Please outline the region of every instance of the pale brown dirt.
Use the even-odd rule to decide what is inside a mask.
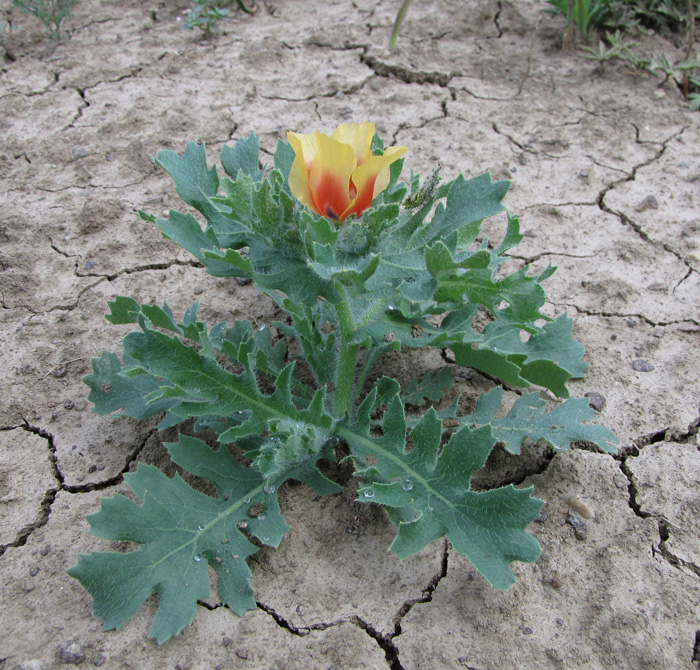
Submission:
[[[700,117],[687,111],[677,90],[614,65],[601,72],[594,64],[559,49],[563,21],[545,14],[542,0],[442,0],[412,4],[396,52],[384,49],[399,0],[269,0],[254,17],[238,16],[213,40],[180,29],[184,2],[82,0],[75,13],[72,40],[47,50],[40,27],[15,11],[0,74],[0,549],[0,668],[50,669],[67,661],[110,668],[189,668],[474,670],[638,668],[696,669],[700,667],[700,461],[697,436],[700,377]],[[180,636],[161,646],[146,638],[156,602],[152,599],[121,631],[105,632],[90,610],[90,596],[65,571],[83,553],[112,546],[89,536],[85,515],[97,511],[100,498],[126,491],[121,475],[143,460],[171,470],[154,423],[114,422],[91,415],[82,378],[103,348],[119,352],[125,329],[105,322],[106,302],[118,294],[169,304],[178,315],[197,298],[207,321],[274,318],[274,308],[251,287],[210,277],[134,212],[140,207],[157,214],[179,204],[171,180],[147,159],[163,147],[182,152],[188,140],[206,141],[213,162],[222,144],[257,131],[268,155],[287,130],[331,130],[338,122],[371,119],[388,142],[410,146],[406,166],[424,174],[439,160],[447,177],[489,170],[514,182],[506,201],[528,234],[508,265],[559,266],[547,284],[549,314],[570,312],[590,363],[587,379],[570,384],[574,396],[595,390],[607,400],[598,420],[617,432],[622,444],[618,458],[581,449],[555,456],[532,446],[521,459],[495,454],[479,482],[530,484],[547,503],[544,516],[530,528],[545,550],[537,564],[514,566],[519,582],[508,592],[495,591],[442,540],[403,563],[386,551],[395,531],[379,509],[353,502],[352,484],[344,495],[320,500],[303,485],[283,487],[280,503],[292,529],[278,550],[262,550],[251,563],[259,609],[240,618],[219,605],[215,592]],[[444,364],[438,354],[387,357],[384,370],[405,380]],[[467,404],[494,382],[465,370],[458,383]],[[566,520],[572,505],[592,513],[578,539]],[[678,57],[671,42],[651,38],[647,46]],[[504,229],[500,218],[484,226],[489,235]],[[654,367],[646,373],[631,367],[640,358]],[[331,475],[347,482],[347,468],[339,466]]]

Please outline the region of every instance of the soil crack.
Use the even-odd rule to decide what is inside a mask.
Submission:
[[[401,623],[404,618],[416,604],[423,603],[427,603],[432,601],[433,595],[441,580],[447,575],[449,558],[449,545],[446,539],[443,542],[443,553],[440,571],[433,576],[423,590],[421,597],[408,600],[401,607],[394,618],[394,632],[390,638],[392,640],[402,634],[402,630]]]
[[[103,481],[79,485],[66,485],[64,476],[58,466],[57,452],[53,435],[40,427],[32,425],[25,419],[23,425],[17,427],[46,440],[52,473],[57,485],[51,487],[45,492],[40,505],[40,512],[37,519],[20,530],[15,540],[11,543],[0,546],[0,557],[10,548],[17,548],[25,545],[28,539],[34,532],[48,524],[52,506],[59,492],[63,491],[73,494],[104,490],[114,486],[122,481],[124,474],[128,472],[132,464],[144,448],[148,440],[158,429],[154,429],[148,433],[127,458],[123,469],[117,474]],[[9,430],[13,428],[9,427],[2,430]]]
[[[386,63],[371,55],[364,55],[359,59],[378,75],[384,77],[393,77],[405,83],[431,84],[435,84],[445,88],[452,78],[461,74],[457,71],[453,71],[448,74],[439,72],[429,72],[417,70],[401,65],[391,65]]]

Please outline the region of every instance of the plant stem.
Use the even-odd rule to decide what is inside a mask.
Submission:
[[[338,285],[338,289],[343,296],[343,300],[335,305],[340,333],[341,340],[336,379],[335,402],[335,411],[336,417],[341,418],[352,412],[352,403],[357,355],[359,350],[359,345],[350,342],[355,332],[355,323],[344,287]]]
[[[695,16],[693,6],[693,0],[688,0],[689,20],[688,41],[688,45],[685,57],[685,60],[689,60],[692,53],[695,37]],[[683,90],[686,103],[689,99],[689,88],[688,73],[686,70],[683,75]]]
[[[407,10],[412,0],[404,0],[397,15],[395,20],[391,37],[389,43],[389,48],[392,49],[396,46],[396,44],[403,20],[405,16]]]

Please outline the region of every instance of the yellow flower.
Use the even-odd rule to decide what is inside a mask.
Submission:
[[[317,131],[313,134],[288,133],[288,139],[296,155],[290,171],[289,186],[294,196],[314,212],[329,219],[344,221],[351,215],[358,215],[370,206],[374,198],[388,186],[390,179],[390,165],[398,159],[407,151],[407,147],[399,146],[388,148],[383,155],[372,155],[371,144],[374,133],[374,123],[364,122],[359,124],[349,123],[340,124],[330,136]]]

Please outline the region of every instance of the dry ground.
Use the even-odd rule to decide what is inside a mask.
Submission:
[[[214,40],[181,30],[183,2],[82,0],[76,10],[71,41],[47,51],[40,28],[16,12],[0,74],[0,591],[0,668],[46,669],[70,663],[116,668],[353,670],[358,669],[700,669],[700,453],[698,449],[700,382],[700,117],[687,111],[677,91],[615,65],[600,73],[592,63],[559,50],[562,21],[545,14],[542,0],[439,0],[412,4],[396,52],[384,50],[399,0],[268,0],[254,17],[240,15]],[[566,310],[576,318],[575,334],[587,348],[588,377],[571,385],[574,395],[595,392],[606,399],[599,418],[622,438],[619,458],[579,449],[554,456],[536,451],[519,461],[496,456],[489,472],[493,481],[529,484],[547,503],[545,516],[530,528],[545,550],[537,564],[515,566],[518,582],[508,593],[494,590],[442,541],[403,563],[387,551],[394,529],[375,507],[353,503],[353,494],[321,500],[303,486],[286,486],[280,498],[292,531],[277,551],[261,551],[252,565],[259,608],[241,619],[212,600],[202,604],[191,627],[161,647],[146,638],[154,600],[118,632],[102,632],[85,590],[65,573],[81,553],[111,546],[89,536],[85,515],[97,510],[100,498],[124,490],[121,476],[140,460],[169,467],[154,424],[107,420],[91,414],[82,378],[103,348],[119,351],[124,330],[103,320],[107,301],[118,294],[170,304],[177,314],[199,298],[207,321],[272,318],[273,307],[249,286],[211,278],[134,212],[138,206],[158,214],[179,202],[168,176],[154,169],[147,156],[165,147],[181,152],[190,140],[206,141],[213,160],[222,144],[256,131],[268,153],[289,128],[305,132],[369,118],[389,141],[410,146],[406,165],[424,174],[440,160],[448,177],[485,171],[514,180],[507,201],[528,234],[512,262],[560,266],[547,285],[550,314]],[[583,535],[565,522],[573,497],[593,514]],[[467,373],[461,390],[473,394],[493,382]],[[442,361],[426,355],[409,363],[426,371]],[[407,363],[391,357],[386,365],[405,378]],[[654,39],[654,49],[674,46]]]

